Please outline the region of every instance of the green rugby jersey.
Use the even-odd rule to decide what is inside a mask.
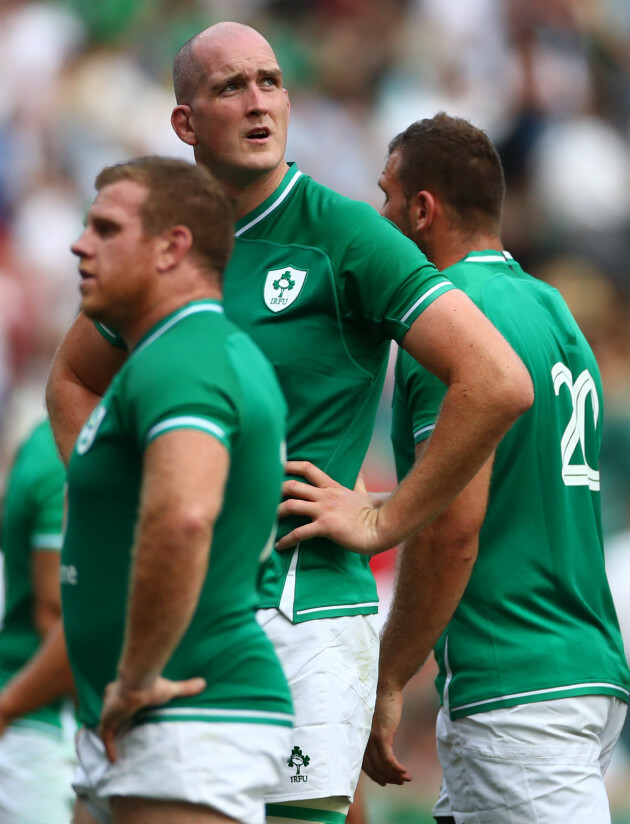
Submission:
[[[144,711],[136,717],[138,722],[177,720],[237,721],[291,725],[292,708],[288,686],[272,646],[256,621],[258,563],[273,539],[282,478],[286,407],[271,367],[248,337],[225,317],[220,302],[200,301],[188,304],[158,323],[136,346],[79,435],[68,468],[68,524],[62,552],[62,598],[68,648],[79,697],[79,719],[88,727],[98,725],[105,685],[115,679],[123,638],[132,547],[138,507],[144,451],[153,439],[176,428],[197,428],[218,439],[230,451],[230,467],[221,512],[214,527],[209,566],[194,617],[162,674],[174,681],[202,675],[208,684],[199,696],[175,699],[165,707]]]
[[[558,291],[526,274],[507,253],[491,251],[474,253],[444,271],[454,284],[466,292],[509,341],[531,372],[535,393],[535,404],[508,432],[496,451],[487,513],[481,532],[478,558],[462,600],[435,649],[439,672],[435,685],[452,718],[513,705],[584,694],[611,694],[627,701],[630,675],[605,571],[600,515],[599,455],[603,408],[601,381],[595,357]],[[446,387],[401,351],[397,361],[392,436],[399,477],[405,476],[413,460],[415,444],[430,436]]]
[[[388,361],[390,340],[400,341],[422,311],[453,286],[399,230],[367,204],[345,198],[304,175],[292,164],[279,187],[266,201],[236,223],[236,247],[224,278],[224,306],[229,317],[249,334],[272,363],[288,405],[287,446],[289,460],[310,460],[340,483],[353,488],[368,448]],[[378,598],[368,559],[324,539],[313,539],[288,552],[272,553],[261,580],[261,608],[277,607],[293,622],[344,615],[377,613]],[[302,520],[288,517],[280,523],[279,535],[284,535]],[[101,333],[111,342],[120,344],[114,333],[100,327]]]
[[[235,251],[225,275],[224,300],[227,314],[249,333],[274,366],[289,409],[287,445],[289,459],[308,460],[348,487],[353,487],[369,445],[386,369],[391,338],[400,342],[417,316],[451,285],[398,229],[366,204],[347,199],[312,180],[292,165],[278,189],[261,205],[237,222]],[[278,607],[294,622],[339,615],[375,613],[378,608],[376,589],[367,558],[347,552],[328,540],[312,539],[292,551],[272,554],[263,575],[261,607]],[[301,521],[286,518],[279,524],[281,536]]]
[[[36,426],[19,449],[9,474],[4,501],[2,527],[2,549],[4,557],[5,611],[3,627],[0,633],[0,689],[36,654],[41,642],[41,638],[33,623],[34,597],[32,578],[33,553],[39,551],[60,551],[62,541],[64,468],[56,450],[49,422],[45,420]],[[45,724],[48,730],[61,729],[60,712],[61,700],[31,712],[11,723],[30,726]]]

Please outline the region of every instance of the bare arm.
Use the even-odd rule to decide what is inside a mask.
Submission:
[[[308,516],[312,522],[297,528],[278,542],[278,549],[286,549],[296,543],[319,535],[331,538],[351,550],[370,555],[394,547],[431,522],[474,476],[489,457],[507,430],[534,403],[531,379],[523,363],[496,329],[463,293],[453,290],[438,298],[415,322],[403,340],[403,346],[416,360],[444,381],[448,387],[436,426],[425,452],[389,499],[379,509],[369,505],[365,498],[331,481],[307,462],[288,462],[287,473],[304,475],[311,486],[293,480],[285,482],[282,493],[289,499],[282,503],[279,514]]]
[[[103,338],[89,319],[80,313],[55,354],[46,389],[46,401],[56,443],[63,461],[67,464],[76,439],[83,425],[109,385],[111,380],[126,358],[126,352],[111,345]]]
[[[114,735],[120,724],[143,706],[167,702],[177,695],[195,694],[205,687],[203,679],[174,683],[161,677],[161,673],[188,626],[196,607],[207,569],[213,528],[220,511],[229,464],[229,454],[223,445],[207,434],[193,429],[178,429],[162,435],[150,444],[145,455],[140,511],[133,554],[133,564],[124,643],[118,668],[118,680],[107,687],[100,729],[110,759],[115,760]]]
[[[61,618],[51,628],[38,652],[5,686],[0,695],[0,734],[10,722],[59,698],[73,693],[73,680],[67,654],[62,623]]]
[[[44,638],[61,617],[60,572],[60,559],[59,552],[55,550],[39,550],[32,553],[32,576],[34,597],[33,612],[34,625],[42,638]]]
[[[399,723],[402,706],[402,689],[422,666],[453,615],[467,586],[477,555],[479,534],[486,511],[492,464],[491,459],[445,511],[427,527],[408,540],[400,549],[395,593],[387,621],[382,632],[376,707],[370,737],[364,759],[364,769],[378,784],[401,783],[411,778],[405,769],[393,755],[393,739]],[[417,458],[424,450],[424,444],[416,448]]]
[[[43,639],[43,644],[30,661],[8,682],[0,693],[0,734],[11,721],[72,692],[73,688],[72,676],[66,650],[61,617],[59,574],[59,553],[53,550],[43,551],[33,553],[34,624]]]

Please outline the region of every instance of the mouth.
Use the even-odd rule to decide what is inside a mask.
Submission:
[[[271,133],[269,128],[265,127],[257,127],[252,129],[248,132],[246,136],[248,140],[253,141],[264,140],[268,138]]]
[[[80,268],[79,272],[81,280],[79,285],[79,289],[82,290],[87,284],[96,280],[95,276],[89,272],[84,269]]]

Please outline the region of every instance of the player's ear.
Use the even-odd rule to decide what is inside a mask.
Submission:
[[[174,107],[171,117],[171,123],[174,130],[180,139],[185,143],[192,146],[198,145],[192,121],[193,117],[191,107],[186,104],[181,104]]]
[[[433,195],[429,191],[421,190],[416,195],[413,201],[412,216],[412,225],[416,232],[425,230],[431,226],[436,216],[436,201]]]
[[[165,232],[157,238],[156,249],[156,267],[159,272],[166,272],[172,269],[182,260],[186,257],[193,245],[193,237],[189,227],[182,225],[176,225]]]

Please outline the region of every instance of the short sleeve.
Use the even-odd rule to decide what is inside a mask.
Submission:
[[[408,353],[399,349],[395,372],[395,389],[393,403],[392,428],[392,441],[396,456],[397,470],[400,477],[408,471],[413,461],[413,451],[416,445],[429,437],[434,429],[447,388],[445,384],[415,361]]]
[[[190,428],[206,432],[218,440],[231,452],[239,426],[239,406],[240,388],[227,359],[217,354],[217,360],[210,368],[195,362],[168,362],[157,365],[161,368],[144,368],[142,363],[129,370],[125,389],[128,401],[129,424],[136,436],[139,448],[143,449],[159,436],[175,429]]]
[[[62,543],[65,473],[63,465],[57,454],[51,436],[51,441],[48,448],[40,454],[37,466],[37,477],[33,479],[31,487],[32,501],[32,515],[31,548],[35,550],[60,550]]]
[[[418,316],[441,295],[456,287],[432,265],[414,243],[403,235],[391,222],[380,216],[366,204],[353,203],[354,214],[345,231],[345,250],[341,258],[338,275],[343,314],[349,318],[360,312],[363,318],[377,327],[382,337],[400,342]]]

